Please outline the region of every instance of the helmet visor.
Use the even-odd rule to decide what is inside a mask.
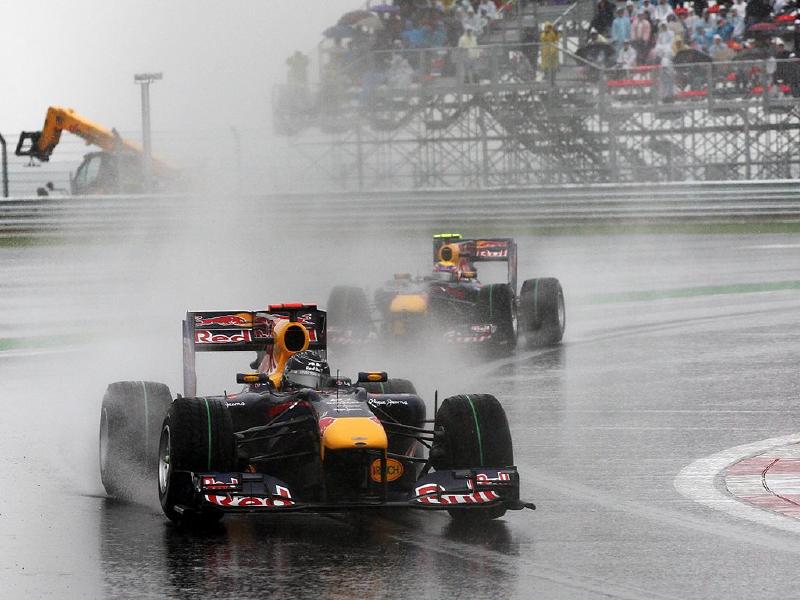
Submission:
[[[287,383],[300,387],[304,387],[316,389],[320,389],[323,377],[323,374],[310,371],[288,371],[284,377]]]

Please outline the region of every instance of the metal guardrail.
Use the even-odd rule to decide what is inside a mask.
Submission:
[[[19,198],[0,201],[0,236],[94,236],[126,234],[150,235],[191,226],[191,215],[211,215],[224,209],[226,215],[236,214],[237,208],[247,208],[247,223],[263,221],[267,223],[276,218],[303,215],[303,224],[358,229],[370,226],[388,225],[392,227],[501,226],[509,228],[578,226],[595,224],[676,223],[714,223],[763,222],[800,223],[800,182],[793,180],[676,183],[651,186],[636,184],[607,184],[588,186],[545,186],[530,188],[467,190],[425,190],[319,194],[304,193],[243,196],[233,200],[221,198],[212,206],[189,195],[43,198]]]

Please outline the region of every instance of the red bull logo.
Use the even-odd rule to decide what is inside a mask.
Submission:
[[[208,317],[204,317],[201,315],[195,315],[195,328],[219,326],[220,327],[252,327],[253,320],[251,313],[236,313],[236,314],[212,316]]]

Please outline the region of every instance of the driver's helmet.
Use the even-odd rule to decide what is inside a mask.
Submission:
[[[283,375],[283,387],[322,389],[323,384],[330,378],[330,369],[328,363],[319,356],[316,352],[310,351],[303,351],[295,354],[289,358],[286,364]]]

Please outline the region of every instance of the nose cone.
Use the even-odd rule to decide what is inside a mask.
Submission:
[[[390,311],[393,313],[413,313],[417,314],[424,313],[427,308],[427,296],[423,294],[399,294],[393,298],[390,307]]]
[[[335,419],[322,433],[322,444],[323,450],[359,449],[379,449],[386,450],[388,446],[388,440],[384,429],[380,423],[369,417],[345,417]]]

